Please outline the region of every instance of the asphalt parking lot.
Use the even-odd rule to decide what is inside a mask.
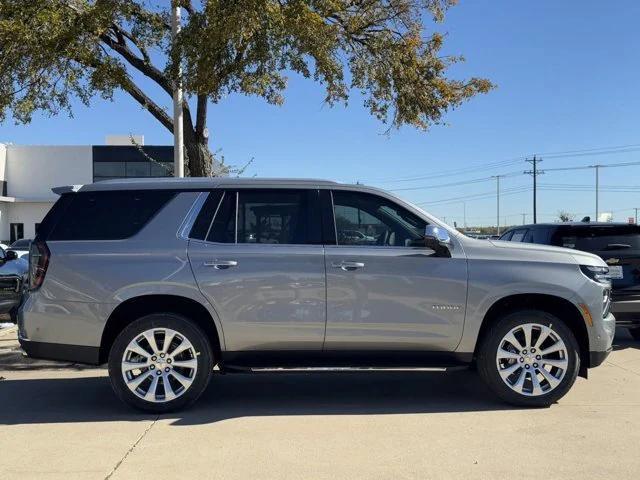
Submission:
[[[371,479],[482,478],[498,479],[593,478],[633,478],[640,472],[640,345],[623,332],[616,338],[616,349],[602,367],[591,371],[589,380],[579,379],[570,393],[552,408],[537,410],[515,409],[494,399],[472,371],[438,372],[384,372],[234,375],[216,376],[200,402],[187,412],[157,417],[134,412],[118,402],[112,392],[104,370],[25,359],[18,352],[14,329],[0,331],[0,478],[90,479],[152,478],[277,479]]]

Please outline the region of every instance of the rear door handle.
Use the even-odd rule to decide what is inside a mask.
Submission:
[[[343,262],[338,262],[332,263],[332,267],[336,268],[340,268],[345,271],[351,271],[362,268],[366,265],[365,264],[361,262],[349,261],[341,261]]]
[[[207,267],[213,267],[217,269],[227,269],[231,267],[236,267],[238,264],[238,262],[234,260],[214,260],[212,261],[204,262],[204,266]]]

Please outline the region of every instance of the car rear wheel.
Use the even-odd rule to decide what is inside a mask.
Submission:
[[[112,386],[117,396],[126,403],[138,409],[149,412],[160,413],[182,409],[196,401],[207,387],[213,368],[213,356],[207,337],[197,325],[185,317],[170,313],[148,315],[136,320],[126,327],[117,337],[111,349],[109,357],[109,375]]]
[[[505,315],[496,322],[482,339],[477,359],[478,371],[485,382],[498,396],[507,402],[518,406],[541,407],[549,406],[564,396],[575,382],[580,366],[579,347],[574,334],[560,319],[546,312],[531,310],[521,310]]]

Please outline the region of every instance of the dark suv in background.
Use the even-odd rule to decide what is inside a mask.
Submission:
[[[640,225],[620,223],[583,222],[537,224],[525,225],[511,228],[501,236],[500,240],[550,245],[580,250],[599,255],[609,266],[612,283],[612,311],[615,315],[618,326],[627,327],[636,340],[640,340]]]

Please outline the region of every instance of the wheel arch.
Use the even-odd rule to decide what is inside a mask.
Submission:
[[[134,320],[146,315],[156,313],[173,313],[183,315],[196,323],[205,333],[213,351],[215,358],[220,358],[221,346],[221,336],[212,316],[205,306],[193,299],[184,296],[163,294],[150,294],[130,298],[118,305],[109,316],[102,334],[99,353],[99,362],[102,364],[107,362],[110,349],[119,333]]]
[[[477,354],[480,346],[491,327],[503,316],[514,311],[527,309],[540,310],[556,316],[565,322],[575,335],[580,349],[581,375],[586,377],[586,370],[589,366],[590,361],[589,354],[589,340],[587,326],[581,313],[577,306],[567,299],[555,295],[535,293],[537,294],[514,294],[501,298],[493,303],[484,316],[478,336],[474,353],[474,359]]]

